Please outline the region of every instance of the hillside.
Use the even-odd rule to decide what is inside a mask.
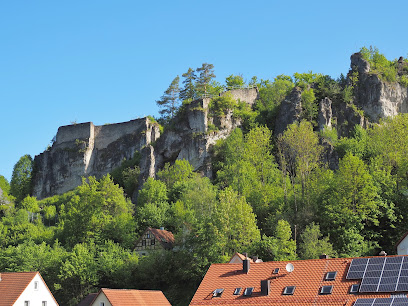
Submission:
[[[118,288],[161,289],[173,305],[187,305],[210,264],[227,261],[235,251],[255,254],[264,260],[290,260],[316,258],[323,253],[338,257],[374,255],[383,250],[390,254],[395,253],[394,245],[407,230],[408,153],[408,61],[402,58],[390,62],[375,49],[364,48],[351,56],[351,65],[347,75],[336,80],[326,75],[314,73],[296,73],[292,76],[281,75],[272,80],[259,80],[255,77],[246,83],[241,76],[230,75],[224,88],[211,77],[207,79],[192,76],[197,69],[183,75],[182,89],[177,77],[157,103],[163,107],[162,118],[149,117],[111,125],[95,126],[90,122],[60,127],[52,146],[33,159],[25,154],[16,165],[10,184],[0,175],[0,271],[39,270],[61,305],[75,305],[87,294],[101,287]],[[147,227],[164,228],[174,233],[176,242],[173,251],[160,251],[142,258],[133,252],[136,241]],[[208,75],[214,74],[211,65],[204,65]]]

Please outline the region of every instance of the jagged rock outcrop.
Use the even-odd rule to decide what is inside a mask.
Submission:
[[[373,122],[377,122],[382,118],[396,115],[399,113],[408,113],[408,88],[403,86],[397,82],[391,83],[381,80],[378,75],[371,72],[369,63],[363,59],[360,53],[356,53],[351,56],[351,69],[358,72],[358,83],[354,91],[355,99],[354,103],[363,110],[365,115]],[[404,66],[402,62],[400,66]]]
[[[96,126],[91,122],[59,127],[54,145],[46,151],[35,157],[34,165],[33,190],[33,195],[40,199],[50,196],[63,193],[73,189],[82,183],[82,177],[93,176],[100,178],[120,166],[123,159],[131,159],[137,151],[141,153],[140,170],[140,186],[149,177],[154,177],[159,170],[168,162],[173,162],[177,159],[186,159],[193,165],[194,169],[210,177],[212,176],[211,163],[211,148],[218,139],[225,138],[230,134],[233,129],[241,124],[241,119],[234,116],[232,111],[227,111],[225,115],[220,117],[212,115],[209,109],[210,99],[200,99],[191,103],[173,121],[173,127],[168,129],[161,137],[158,124],[153,122],[148,118],[139,119],[122,123],[100,126]],[[242,101],[252,105],[257,98],[259,91],[255,88],[233,90],[229,92],[234,99]],[[210,123],[213,130],[207,129]]]
[[[301,92],[302,94],[301,88],[295,87],[291,92],[282,102],[280,106],[279,114],[277,117],[276,121],[274,135],[278,135],[284,132],[287,126],[294,122],[299,121],[302,111],[302,103]]]
[[[160,136],[159,125],[146,118],[126,122],[100,126],[96,126],[91,122],[60,127],[56,136],[56,140],[50,149],[35,157],[34,164],[33,195],[40,199],[57,194],[61,194],[81,185],[82,177],[93,176],[99,178],[108,173],[120,165],[124,158],[131,159],[137,151],[141,151],[143,147],[156,140]]]
[[[319,106],[318,121],[319,130],[323,130],[326,126],[330,128],[332,126],[331,122],[332,118],[332,102],[329,98],[325,97],[322,101],[321,99]]]

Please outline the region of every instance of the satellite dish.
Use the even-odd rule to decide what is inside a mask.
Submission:
[[[294,269],[294,268],[293,264],[289,263],[286,265],[286,269],[288,273],[289,271],[289,273],[293,271]]]

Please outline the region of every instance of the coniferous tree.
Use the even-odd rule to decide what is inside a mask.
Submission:
[[[191,68],[189,68],[187,72],[181,75],[184,79],[182,83],[183,83],[184,87],[181,89],[180,94],[180,100],[184,101],[187,100],[191,100],[191,101],[196,99],[196,93],[195,82],[197,78],[195,74],[195,70]]]
[[[198,93],[201,95],[207,93],[209,88],[210,82],[216,77],[214,73],[214,65],[212,64],[204,63],[203,62],[202,67],[196,69],[197,72],[201,72],[197,80],[197,85],[196,85]]]
[[[173,118],[174,117],[179,106],[179,95],[180,91],[179,86],[179,76],[175,77],[177,78],[174,78],[167,90],[164,93],[160,100],[156,101],[157,105],[161,108],[162,108],[159,112],[163,117],[164,119],[169,120]]]

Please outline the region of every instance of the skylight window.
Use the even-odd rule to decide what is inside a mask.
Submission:
[[[238,287],[240,288],[237,288],[235,289],[233,294],[235,295],[239,295],[241,292],[242,288]]]
[[[213,291],[213,297],[221,297],[222,294],[224,290],[223,288],[219,288],[221,289],[217,289]]]
[[[359,284],[355,284],[351,285],[349,293],[358,293],[359,289]]]
[[[246,296],[251,296],[253,292],[254,288],[255,287],[247,287],[245,290],[243,295]]]
[[[320,294],[324,295],[325,294],[331,294],[332,292],[333,286],[322,286],[320,292]]]
[[[280,269],[279,268],[275,268],[272,273],[274,274],[278,274]]]
[[[289,286],[285,287],[284,292],[283,290],[283,295],[293,295],[295,290],[296,286]]]
[[[327,272],[325,279],[327,281],[331,281],[335,280],[337,273],[338,272],[335,271],[331,272]]]

